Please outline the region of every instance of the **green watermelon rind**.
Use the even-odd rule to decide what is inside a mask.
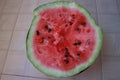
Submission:
[[[34,11],[34,17],[32,21],[32,23],[29,30],[26,40],[27,58],[28,56],[28,58],[35,68],[36,68],[40,71],[44,73],[49,76],[58,77],[66,77],[75,75],[79,73],[94,63],[94,62],[98,56],[102,47],[103,39],[102,29],[101,29],[92,17],[90,13],[84,8],[79,4],[74,2],[58,1],[57,2],[53,2],[41,5],[42,6],[37,7]],[[88,62],[81,65],[78,65],[75,69],[65,72],[67,71],[62,71],[49,68],[39,63],[36,59],[33,54],[32,42],[33,34],[35,30],[36,25],[37,21],[41,18],[38,16],[36,16],[40,13],[39,12],[47,8],[54,7],[60,7],[58,6],[63,6],[68,7],[75,8],[79,10],[80,10],[81,13],[82,11],[90,22],[92,26],[96,29],[96,34],[97,32],[96,37],[97,43],[95,48],[95,52],[94,50],[93,53],[94,55],[90,58]]]

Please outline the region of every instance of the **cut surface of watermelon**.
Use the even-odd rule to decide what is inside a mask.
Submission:
[[[40,6],[34,10],[34,17],[32,21],[31,27],[30,27],[26,41],[27,54],[28,58],[35,67],[40,71],[50,76],[59,77],[63,77],[72,76],[82,71],[88,67],[94,62],[98,55],[102,46],[102,38],[103,40],[101,28],[99,27],[91,16],[86,9],[85,9],[80,5],[74,2],[68,2],[60,1],[58,2],[53,2],[46,4]]]

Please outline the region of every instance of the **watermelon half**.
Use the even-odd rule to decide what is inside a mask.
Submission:
[[[58,2],[53,2],[41,5],[34,10],[34,17],[27,36],[26,43],[27,52],[27,56],[30,61],[34,66],[36,68],[47,75],[57,77],[65,77],[72,76],[81,72],[90,66],[96,59],[99,54],[100,51],[102,46],[103,38],[102,32],[100,27],[96,24],[95,20],[92,18],[90,14],[87,10],[77,3],[73,2],[57,1]]]

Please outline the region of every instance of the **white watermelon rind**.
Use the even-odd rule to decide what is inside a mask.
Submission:
[[[32,21],[32,23],[29,30],[26,40],[26,46],[27,52],[27,56],[30,61],[33,65],[35,67],[40,71],[44,73],[49,76],[58,77],[65,77],[72,76],[79,73],[91,65],[95,61],[99,54],[102,47],[103,40],[103,36],[102,31],[101,29],[92,17],[90,13],[87,10],[77,3],[73,2],[59,1],[55,2],[53,2],[46,4],[44,4],[38,7],[34,10],[34,17]],[[79,11],[84,13],[82,14],[86,14],[85,15],[90,22],[92,26],[96,29],[96,42],[97,40],[96,44],[97,43],[94,52],[93,50],[93,54],[91,58],[87,62],[77,66],[76,68],[66,72],[67,71],[63,71],[52,69],[47,67],[42,64],[39,63],[36,59],[33,54],[32,41],[33,43],[32,39],[33,41],[33,35],[35,32],[36,25],[37,21],[41,18],[38,15],[40,11],[41,11],[47,8],[54,7],[60,7],[58,6],[63,6],[68,7],[75,8],[79,10],[81,10]]]

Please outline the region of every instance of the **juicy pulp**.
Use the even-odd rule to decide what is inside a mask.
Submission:
[[[46,66],[50,68],[56,69],[64,71],[67,71],[75,68],[76,66],[88,61],[92,54],[96,44],[95,38],[96,40],[95,30],[84,15],[84,14],[76,9],[72,8],[60,7],[57,8],[50,8],[46,9],[41,12],[40,12],[38,16],[40,17],[39,21],[37,22],[37,26],[35,30],[33,41],[34,55],[39,62]]]

